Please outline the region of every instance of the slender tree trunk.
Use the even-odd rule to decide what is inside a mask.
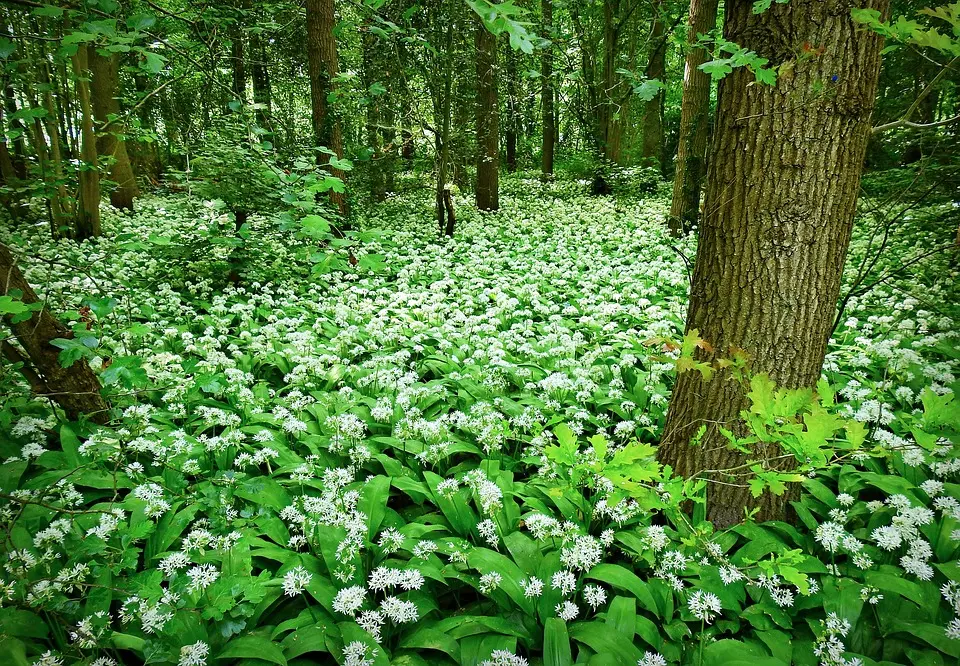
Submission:
[[[253,32],[250,36],[250,48],[253,59],[252,66],[253,100],[257,106],[256,113],[257,122],[259,126],[270,130],[269,137],[275,137],[272,118],[272,87],[269,72],[269,63],[264,41],[259,33]],[[333,50],[334,55],[336,51],[335,44]]]
[[[451,196],[447,182],[450,159],[450,136],[453,70],[453,21],[448,26],[446,33],[445,63],[443,73],[443,87],[438,106],[441,112],[441,134],[435,134],[435,143],[438,160],[437,170],[436,209],[440,233],[452,237],[454,232],[455,220],[453,216],[447,216],[447,211],[452,209],[452,204],[448,206]]]
[[[709,101],[712,78],[698,67],[709,59],[710,55],[705,49],[696,47],[697,34],[706,34],[715,27],[719,0],[691,0],[688,27],[681,109],[678,150],[676,161],[673,194],[669,223],[671,233],[677,237],[689,231],[696,222],[699,214],[700,193],[705,172],[709,124]]]
[[[14,168],[17,176],[20,180],[24,180],[27,174],[25,156],[25,138],[27,134],[26,130],[21,121],[14,116],[18,111],[16,99],[16,92],[9,73],[4,75],[4,84],[3,88],[5,112],[13,129],[18,131],[18,137],[12,141],[13,146],[12,159]]]
[[[88,80],[88,47],[82,43],[71,59],[76,82],[76,90],[81,110],[81,142],[80,153],[81,163],[79,175],[80,187],[79,200],[76,209],[76,240],[82,240],[101,235],[99,205],[100,199],[98,159],[89,81]]]
[[[87,48],[92,77],[90,85],[94,118],[98,127],[96,146],[98,157],[113,160],[109,167],[110,178],[118,184],[110,194],[111,203],[115,208],[133,210],[135,197],[139,196],[139,189],[128,153],[124,136],[125,126],[120,120],[111,123],[111,116],[120,116],[120,106],[117,97],[119,85],[119,54],[113,54],[108,57],[100,55],[95,48]]]
[[[518,87],[516,54],[507,42],[506,53],[507,77],[507,119],[505,135],[506,159],[507,168],[510,173],[515,172],[517,168],[517,138],[519,123],[517,92]]]
[[[109,421],[109,406],[100,393],[101,385],[85,360],[81,359],[68,368],[62,368],[59,361],[59,349],[51,344],[52,340],[59,338],[72,339],[73,333],[44,308],[33,313],[29,319],[14,323],[10,315],[3,318],[26,353],[26,358],[14,347],[8,343],[3,343],[3,353],[8,360],[25,363],[25,373],[35,392],[46,394],[61,406],[71,420],[77,419],[83,413],[96,423],[103,424]],[[0,297],[16,292],[24,304],[37,304],[40,300],[22,274],[11,251],[7,246],[0,243]]]
[[[335,25],[334,6],[333,0],[306,0],[307,46],[311,93],[312,119],[314,138],[317,145],[325,147],[334,152],[339,159],[343,157],[343,143],[341,125],[335,108],[331,108],[327,98],[335,91],[334,80],[338,73],[338,62],[337,47],[333,31]],[[346,215],[346,200],[343,194],[330,190],[330,199],[341,215]],[[346,178],[343,171],[338,169],[332,169],[332,175],[342,179]],[[318,157],[322,165],[328,162],[328,156],[321,153]]]
[[[701,225],[686,330],[697,330],[712,351],[697,350],[700,361],[711,362],[740,348],[749,355],[751,373],[766,373],[778,387],[812,387],[819,377],[836,310],[840,282],[852,226],[880,66],[881,37],[859,28],[851,19],[847,0],[792,0],[755,15],[750,2],[728,4],[725,19],[725,38],[768,58],[774,67],[789,61],[792,75],[779,77],[776,86],[754,85],[753,75],[740,68],[720,83],[716,130],[709,167],[705,211]],[[660,449],[660,459],[682,477],[703,476],[729,485],[708,485],[708,517],[721,529],[742,520],[745,507],[759,507],[761,519],[783,518],[788,494],[777,497],[767,493],[754,501],[743,477],[703,471],[729,469],[744,463],[744,456],[729,449],[718,426],[743,434],[739,413],[749,405],[744,387],[722,369],[708,382],[696,371],[681,372],[674,388]],[[797,58],[806,43],[823,49],[820,57]],[[765,460],[780,450],[760,445],[752,459]],[[870,0],[864,4],[886,14],[890,0]],[[702,424],[707,427],[699,447],[687,445]]]
[[[541,169],[543,174],[552,174],[554,167],[554,153],[556,141],[556,126],[553,77],[553,63],[554,51],[552,42],[553,30],[553,5],[552,0],[541,0],[541,5],[544,37],[551,40],[551,45],[543,50],[541,58],[541,101],[543,121],[543,129],[541,153]]]
[[[53,87],[48,62],[44,56],[42,63],[38,65],[40,80],[43,87],[43,104],[47,113],[44,119],[46,130],[50,140],[50,158],[55,184],[55,193],[51,200],[53,235],[57,237],[64,233],[69,233],[70,227],[67,216],[72,210],[65,184],[60,126],[60,114],[52,93]]]
[[[603,65],[602,88],[600,95],[600,131],[604,158],[612,162],[619,162],[619,144],[615,116],[617,111],[614,99],[616,84],[616,75],[618,47],[618,39],[617,20],[620,10],[620,0],[604,0],[603,7],[604,14],[603,37]]]
[[[368,31],[362,32],[363,78],[364,84],[368,91],[368,102],[366,108],[366,143],[371,152],[368,172],[371,200],[376,201],[382,201],[386,195],[386,186],[383,168],[383,146],[381,138],[381,134],[383,95],[375,95],[370,92],[371,86],[380,80],[380,59],[376,51],[383,48],[376,35]]]
[[[498,185],[499,157],[498,89],[497,84],[497,40],[477,17],[476,24],[477,113],[476,119],[478,155],[476,198],[477,207],[481,210],[497,210],[499,206]]]
[[[644,112],[642,154],[642,158],[655,159],[662,167],[664,137],[663,128],[663,120],[665,91],[661,89],[654,98],[646,103]],[[650,39],[650,51],[645,75],[648,80],[656,79],[663,82],[666,70],[666,54],[667,42],[662,14],[663,8],[663,0],[653,0],[653,27]]]
[[[239,21],[234,23],[230,27],[229,32],[231,43],[231,61],[232,77],[231,88],[235,101],[239,101],[242,105],[246,103],[246,96],[247,80],[243,34]]]

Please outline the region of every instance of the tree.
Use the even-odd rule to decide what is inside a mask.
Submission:
[[[696,222],[699,210],[700,194],[705,168],[709,123],[709,104],[711,77],[698,68],[709,59],[709,52],[697,46],[698,35],[707,33],[716,26],[718,0],[691,0],[686,40],[686,53],[682,95],[678,150],[677,154],[669,226],[671,233],[677,237],[689,231]]]
[[[108,158],[110,178],[118,185],[110,194],[111,203],[115,208],[133,210],[133,199],[140,195],[137,182],[128,153],[124,136],[124,124],[119,120],[120,106],[117,98],[119,85],[119,54],[102,55],[94,47],[88,47],[89,65],[92,76],[90,85],[94,119],[97,124],[96,148],[99,159]]]
[[[48,396],[62,407],[70,419],[75,420],[83,413],[96,423],[104,424],[110,420],[109,407],[100,392],[100,382],[84,359],[77,360],[68,368],[62,367],[59,358],[60,350],[52,344],[52,340],[73,338],[72,332],[49,313],[24,277],[10,248],[0,242],[0,296],[12,295],[25,306],[33,306],[33,312],[25,319],[8,314],[3,318],[26,353],[26,357],[8,341],[2,341],[3,356],[10,362],[23,364],[21,370],[35,393]]]
[[[509,46],[508,42],[506,57],[507,73],[507,99],[506,108],[507,114],[505,134],[506,154],[506,165],[509,172],[515,172],[517,167],[517,150],[518,130],[520,123],[518,104],[517,54]]]
[[[100,199],[98,159],[88,69],[88,57],[89,47],[85,44],[80,44],[71,58],[76,84],[76,95],[80,103],[81,119],[81,138],[80,157],[82,162],[79,174],[80,191],[78,204],[76,208],[76,239],[81,240],[101,235],[99,205]]]
[[[551,38],[553,33],[553,7],[552,0],[541,0],[543,35],[546,39],[551,40],[548,46],[543,51],[541,57],[541,100],[543,121],[541,159],[541,169],[543,174],[552,174],[554,166],[554,151],[556,140],[556,121],[555,114],[553,74],[553,43]]]
[[[497,210],[499,206],[498,186],[499,168],[499,138],[497,68],[497,39],[484,25],[478,17],[476,23],[477,116],[476,121],[478,153],[476,200],[477,207],[481,210]]]
[[[660,165],[663,161],[663,146],[664,142],[663,119],[665,94],[662,88],[645,105],[643,124],[642,157],[656,160]],[[650,37],[650,48],[646,70],[646,79],[662,81],[666,71],[667,36],[662,14],[663,8],[663,0],[653,0],[653,25]]]
[[[834,318],[843,267],[850,236],[878,78],[882,40],[875,34],[857,29],[845,0],[792,0],[755,15],[752,2],[730,3],[725,14],[725,38],[757,53],[782,71],[776,86],[754,84],[754,76],[742,67],[722,79],[707,184],[705,213],[702,219],[686,327],[707,342],[696,354],[704,364],[742,350],[749,356],[751,373],[766,373],[778,387],[812,387],[818,380]],[[673,392],[659,454],[661,461],[685,477],[704,476],[724,484],[708,486],[708,516],[719,529],[740,521],[745,506],[757,506],[762,518],[783,518],[787,495],[764,494],[756,501],[738,477],[703,470],[724,470],[744,464],[744,456],[728,448],[718,425],[742,433],[739,415],[748,403],[743,385],[722,369],[708,382],[699,372],[681,372]],[[688,444],[701,425],[707,427],[698,448]],[[889,0],[869,0],[869,6],[885,13]],[[754,457],[762,459],[776,454],[762,444]]]
[[[343,155],[343,139],[341,125],[335,109],[331,108],[328,98],[335,92],[335,81],[339,68],[336,40],[333,31],[335,23],[333,0],[306,0],[307,49],[310,84],[313,134],[316,145],[328,148],[340,159]],[[346,200],[343,194],[330,189],[330,199],[342,216],[346,214]],[[332,169],[333,175],[342,179],[344,175],[341,169]],[[328,156],[321,153],[318,158],[322,164],[328,162]]]

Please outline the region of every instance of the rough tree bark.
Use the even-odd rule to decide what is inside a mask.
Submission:
[[[552,174],[554,166],[554,153],[556,141],[556,124],[554,98],[553,71],[553,48],[552,40],[550,46],[544,49],[541,56],[541,99],[543,123],[543,129],[541,155],[541,169],[543,174]],[[553,32],[553,5],[552,0],[541,0],[541,4],[544,38],[551,39]]]
[[[333,31],[335,25],[334,6],[333,0],[306,0],[307,49],[310,80],[313,130],[316,143],[333,151],[338,158],[343,157],[343,142],[341,125],[335,109],[331,109],[328,103],[328,96],[335,90],[334,80],[338,73],[338,60],[337,47]],[[341,215],[346,215],[346,200],[343,194],[329,190],[330,199]],[[334,168],[331,174],[344,180],[344,172]],[[318,159],[324,164],[328,162],[327,155],[320,153]]]
[[[100,393],[100,382],[85,360],[76,361],[70,368],[62,368],[59,361],[59,349],[51,344],[51,340],[59,338],[73,338],[72,332],[43,308],[24,321],[14,323],[11,314],[3,318],[26,353],[26,359],[11,343],[3,342],[3,354],[10,362],[24,362],[24,375],[29,381],[34,392],[50,398],[63,408],[69,419],[74,420],[83,414],[96,423],[103,424],[110,420],[109,406]],[[0,242],[0,297],[17,291],[19,300],[26,304],[35,304],[39,302],[38,297],[22,274],[10,249]]]
[[[76,79],[76,95],[79,101],[81,113],[81,137],[80,156],[82,163],[79,174],[80,187],[79,200],[76,207],[75,236],[78,241],[101,235],[100,215],[99,210],[100,197],[98,159],[89,81],[88,64],[88,45],[81,44],[71,59],[74,75]]]
[[[481,210],[495,210],[499,209],[498,184],[499,158],[499,136],[497,70],[497,38],[487,30],[481,20],[477,17],[476,24],[477,115],[476,120],[478,153],[476,197],[477,207]]]
[[[655,159],[662,165],[664,139],[663,122],[665,91],[661,89],[654,98],[645,104],[643,125],[642,158]],[[667,41],[665,34],[665,26],[662,15],[662,0],[653,0],[653,26],[650,38],[650,49],[646,71],[647,80],[657,79],[663,82],[666,69],[666,57]]]
[[[115,208],[133,210],[135,197],[139,196],[139,190],[123,135],[125,128],[121,121],[110,122],[110,116],[120,116],[120,106],[117,98],[119,83],[119,54],[112,54],[108,57],[98,53],[96,49],[88,47],[89,65],[92,77],[90,83],[93,113],[98,129],[96,147],[99,158],[113,158],[109,168],[110,178],[118,185],[110,194],[110,202]]]
[[[706,49],[695,47],[698,34],[706,34],[716,26],[718,0],[691,0],[686,42],[685,68],[684,72],[678,150],[675,165],[673,195],[669,220],[671,235],[680,236],[689,231],[697,221],[702,183],[704,179],[709,126],[709,101],[712,78],[698,67],[709,59],[710,55]]]
[[[850,17],[849,0],[792,0],[755,15],[748,1],[727,4],[724,36],[768,59],[782,71],[776,86],[753,85],[753,75],[741,68],[720,83],[717,117],[687,322],[713,349],[696,353],[705,362],[728,356],[734,347],[748,352],[753,373],[766,373],[779,387],[812,387],[819,377],[835,313],[842,271],[849,242],[879,71],[882,40],[871,32],[859,30]],[[743,432],[739,414],[748,404],[743,386],[721,370],[708,382],[696,371],[681,372],[671,398],[659,456],[681,476],[700,476],[734,485],[708,484],[708,517],[721,529],[742,520],[745,507],[758,507],[761,519],[783,518],[787,496],[763,495],[754,501],[743,478],[703,471],[729,469],[744,462],[743,456],[728,449],[717,425]],[[708,426],[700,446],[693,448],[688,443],[702,424]],[[869,0],[864,4],[885,14],[890,0]],[[772,453],[761,445],[754,458],[763,460]],[[804,45],[814,45],[820,56],[805,55]]]

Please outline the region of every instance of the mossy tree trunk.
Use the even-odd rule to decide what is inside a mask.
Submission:
[[[698,34],[706,34],[715,27],[717,19],[718,0],[691,0],[687,30],[685,64],[682,92],[680,127],[669,226],[672,235],[679,236],[689,231],[697,221],[699,211],[700,197],[705,171],[709,124],[711,77],[698,68],[711,57],[707,50],[695,46]]]
[[[117,97],[119,88],[119,54],[102,55],[94,48],[88,46],[89,64],[92,77],[90,84],[93,113],[97,128],[96,148],[99,159],[110,160],[109,169],[110,179],[117,183],[116,187],[110,194],[111,205],[120,209],[134,210],[134,200],[140,193],[124,137],[125,125],[119,118],[121,110]]]
[[[26,353],[26,357],[9,342],[3,342],[3,355],[10,361],[24,364],[22,371],[35,392],[50,398],[63,408],[69,418],[74,420],[83,414],[96,423],[104,424],[110,420],[109,406],[101,394],[100,382],[85,360],[81,359],[68,368],[61,367],[59,360],[59,349],[50,343],[53,339],[73,337],[73,333],[44,308],[34,312],[29,319],[14,323],[11,314],[4,317],[5,321]],[[24,277],[10,248],[0,242],[0,297],[17,291],[19,300],[28,305],[40,303],[38,297]]]
[[[765,373],[781,388],[813,387],[819,377],[835,313],[844,262],[850,237],[879,72],[882,40],[874,33],[856,29],[847,0],[791,0],[790,5],[776,4],[757,16],[750,2],[731,3],[726,8],[725,37],[756,52],[781,70],[776,86],[754,85],[754,76],[743,68],[727,76],[720,85],[716,125],[687,322],[713,349],[696,352],[705,363],[730,355],[732,348],[749,353],[752,373]],[[748,404],[743,387],[722,370],[707,382],[696,371],[681,372],[671,398],[659,458],[684,477],[703,476],[720,483],[708,484],[708,517],[721,529],[742,519],[745,507],[759,507],[761,519],[783,518],[787,497],[764,494],[754,501],[743,477],[704,471],[729,469],[745,462],[743,456],[728,449],[718,426],[743,432],[739,414]],[[707,428],[698,448],[687,445],[702,424]],[[890,0],[870,0],[865,4],[885,14]],[[820,56],[805,55],[805,45],[816,45]],[[762,460],[775,451],[759,450],[754,457]]]
[[[476,204],[480,210],[497,210],[499,206],[498,178],[499,174],[499,133],[497,67],[497,39],[486,28],[478,17],[476,23],[477,116],[476,120],[477,142],[477,171]]]
[[[556,142],[556,123],[554,97],[553,70],[553,47],[552,40],[550,46],[544,48],[541,57],[541,99],[543,128],[541,154],[541,169],[543,174],[552,174],[554,167],[554,154]],[[553,32],[553,5],[552,0],[541,0],[543,35],[546,39],[551,39]]]
[[[333,151],[338,159],[343,157],[343,141],[341,125],[335,109],[331,108],[328,98],[335,90],[334,81],[338,74],[339,67],[336,41],[333,31],[335,25],[334,0],[306,0],[307,50],[310,81],[313,131],[316,144]],[[330,199],[341,215],[346,215],[346,200],[343,194],[330,190]],[[343,170],[332,169],[332,175],[344,179]],[[323,163],[329,162],[329,157],[321,153],[318,158]]]

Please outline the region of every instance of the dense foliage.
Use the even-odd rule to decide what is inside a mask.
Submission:
[[[750,522],[719,532],[705,521],[702,503],[686,514],[680,501],[701,501],[703,483],[674,479],[653,458],[675,373],[698,371],[682,334],[692,240],[672,241],[662,223],[667,200],[630,176],[615,198],[592,198],[588,181],[564,177],[551,184],[521,174],[502,182],[502,211],[492,216],[462,207],[457,237],[437,240],[430,199],[410,176],[388,201],[358,212],[348,239],[319,241],[283,214],[254,214],[238,237],[232,212],[216,202],[163,193],[141,199],[136,213],[104,213],[105,236],[82,244],[51,240],[45,226],[3,228],[0,239],[25,249],[20,262],[53,311],[65,313],[79,334],[63,343],[63,362],[89,359],[124,416],[116,428],[61,422],[15,372],[2,376],[0,489],[4,532],[0,655],[8,664],[309,664],[443,664],[945,664],[960,658],[960,486],[956,271],[948,253],[922,254],[951,236],[949,199],[932,200],[900,216],[898,230],[877,254],[879,221],[864,203],[844,281],[847,298],[817,391],[780,391],[761,375],[749,376],[753,441],[777,442],[804,479],[791,504],[796,522]],[[902,175],[877,175],[866,187],[881,198]],[[761,483],[783,492],[783,479],[772,473]]]

